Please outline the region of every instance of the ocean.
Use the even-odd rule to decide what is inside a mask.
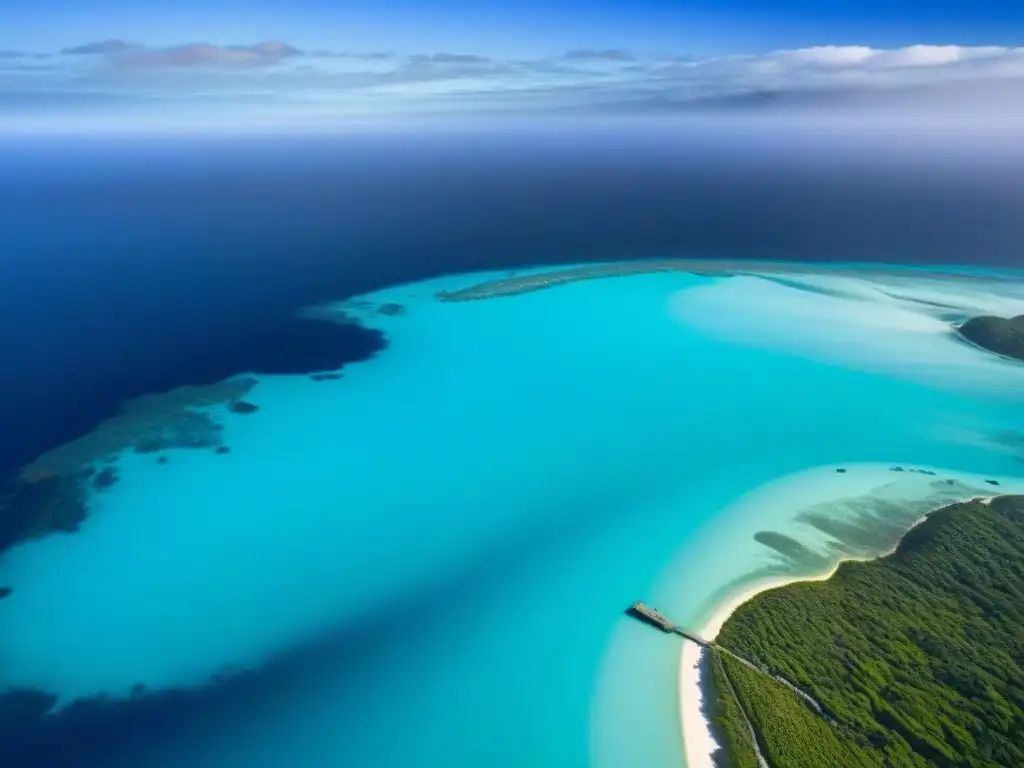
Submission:
[[[887,542],[826,535],[799,515],[811,507],[835,521],[899,526],[891,507],[1015,487],[1022,474],[1022,369],[958,341],[950,325],[980,311],[1024,314],[1020,274],[994,244],[985,267],[961,254],[956,276],[856,264],[838,239],[829,259],[810,259],[835,231],[807,232],[783,265],[730,260],[713,273],[669,272],[580,281],[545,290],[469,302],[441,302],[435,294],[567,264],[630,257],[753,255],[756,230],[698,254],[691,245],[729,229],[719,222],[681,226],[661,198],[671,187],[725,186],[708,205],[742,219],[771,179],[800,181],[781,164],[743,182],[738,163],[685,183],[667,173],[630,183],[663,207],[590,219],[594,178],[639,172],[617,154],[602,166],[592,144],[574,154],[561,142],[518,145],[480,139],[471,158],[438,141],[391,137],[347,149],[343,143],[286,150],[280,141],[219,154],[206,145],[157,154],[151,145],[92,152],[61,145],[21,187],[5,181],[5,220],[13,245],[5,260],[5,469],[11,472],[91,432],[129,398],[252,375],[248,414],[214,401],[197,408],[221,426],[215,443],[138,452],[131,440],[89,453],[89,464],[116,467],[116,483],[89,492],[88,516],[77,531],[23,541],[0,554],[0,584],[14,591],[0,602],[0,689],[44,691],[55,698],[49,716],[10,715],[0,750],[5,765],[251,767],[350,765],[681,765],[676,644],[621,615],[636,598],[652,601],[680,622],[697,624],[724,592],[767,571],[800,569],[753,534],[779,532],[829,557]],[[568,224],[525,193],[553,185]],[[820,198],[825,209],[863,189],[864,175]],[[920,246],[908,263],[957,263],[955,255]],[[763,237],[760,255],[775,255],[794,234]],[[646,220],[653,240],[629,238]],[[621,184],[600,203],[613,212]]]

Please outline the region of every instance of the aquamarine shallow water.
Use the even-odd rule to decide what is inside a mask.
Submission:
[[[255,415],[224,414],[229,455],[174,450],[165,466],[145,454],[121,457],[122,482],[94,501],[93,514],[78,535],[50,537],[12,550],[0,563],[0,581],[16,589],[0,606],[0,684],[46,688],[68,700],[101,692],[124,695],[138,682],[153,688],[200,685],[226,666],[254,668],[309,638],[347,627],[357,639],[277,692],[209,720],[188,739],[131,757],[132,766],[277,766],[524,765],[676,766],[682,764],[676,684],[677,647],[622,622],[623,608],[651,594],[682,620],[695,619],[725,577],[738,577],[755,567],[746,551],[706,535],[722,510],[748,491],[807,468],[875,462],[914,464],[1011,479],[1022,474],[1019,456],[989,438],[1024,429],[1021,370],[939,332],[946,319],[903,294],[947,291],[972,312],[977,303],[1024,307],[1014,290],[914,283],[888,305],[857,277],[838,277],[823,295],[820,275],[793,286],[758,278],[713,278],[674,273],[583,282],[511,298],[454,304],[437,302],[432,293],[487,278],[466,275],[390,289],[368,298],[407,306],[401,317],[363,313],[363,322],[385,330],[391,345],[374,360],[346,368],[343,380],[316,383],[304,377],[264,377],[249,398],[262,408]],[[705,582],[698,567],[666,583],[681,554],[715,564]],[[868,365],[863,351],[872,338],[886,339]]]

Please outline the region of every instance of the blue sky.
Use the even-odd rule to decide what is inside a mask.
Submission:
[[[213,42],[248,42],[289,37],[291,44],[313,46],[351,45],[354,37],[376,46],[411,48],[458,45],[494,53],[535,53],[544,48],[586,45],[640,46],[673,44],[700,54],[722,52],[737,44],[752,53],[765,48],[851,43],[890,46],[919,43],[1010,44],[1020,40],[1024,25],[1024,4],[1006,0],[717,0],[385,0],[183,0],[5,0],[0,45],[6,48],[54,48],[106,37],[133,37],[141,41],[166,45],[203,39]]]
[[[854,3],[835,0],[517,0],[160,0],[5,0],[0,27],[0,122],[30,114],[137,114],[147,110],[178,115],[244,111],[257,120],[269,114],[368,114],[409,111],[485,110],[497,106],[536,110],[607,106],[625,108],[772,92],[951,87],[965,93],[978,81],[1002,100],[1024,77],[1024,3],[995,0],[863,0]]]

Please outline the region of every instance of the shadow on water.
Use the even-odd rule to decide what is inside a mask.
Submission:
[[[354,669],[393,640],[395,622],[401,617],[397,606],[336,635],[325,638],[284,655],[257,671],[227,672],[204,687],[151,692],[139,686],[130,698],[98,697],[77,701],[54,714],[46,714],[56,698],[46,692],[33,690],[14,691],[0,696],[0,763],[7,768],[89,768],[108,765],[138,755],[159,755],[161,751],[227,713],[282,695],[292,686],[304,685],[332,660],[341,659]]]
[[[623,503],[599,488],[582,490],[583,495],[559,506],[558,513],[505,533],[450,576],[424,583],[397,600],[378,604],[370,614],[279,655],[260,668],[246,671],[227,669],[203,687],[154,691],[138,686],[129,698],[100,696],[72,703],[55,714],[46,714],[55,698],[43,690],[22,690],[0,695],[0,764],[6,768],[104,768],[145,765],[151,759],[194,739],[201,729],[252,713],[266,718],[264,707],[287,706],[290,694],[300,695],[322,685],[327,673],[335,680],[351,681],[381,658],[408,646],[410,630],[424,637],[468,613],[474,614],[503,587],[521,580],[525,571],[564,551],[567,540],[579,547],[622,512]],[[603,646],[599,636],[591,648],[576,642],[571,652],[578,657],[592,651],[596,665]],[[356,686],[338,698],[351,694],[352,706],[362,706]],[[618,616],[613,612],[608,614],[609,629]],[[272,620],[273,606],[267,606],[268,620]]]

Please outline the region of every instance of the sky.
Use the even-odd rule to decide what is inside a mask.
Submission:
[[[189,119],[256,123],[276,120],[327,121],[359,116],[570,111],[640,112],[724,104],[770,105],[844,102],[920,110],[924,104],[949,110],[1008,109],[1024,90],[1024,3],[1001,0],[719,0],[517,0],[177,0],[5,0],[0,18],[0,127],[14,125],[35,129],[150,120]]]

